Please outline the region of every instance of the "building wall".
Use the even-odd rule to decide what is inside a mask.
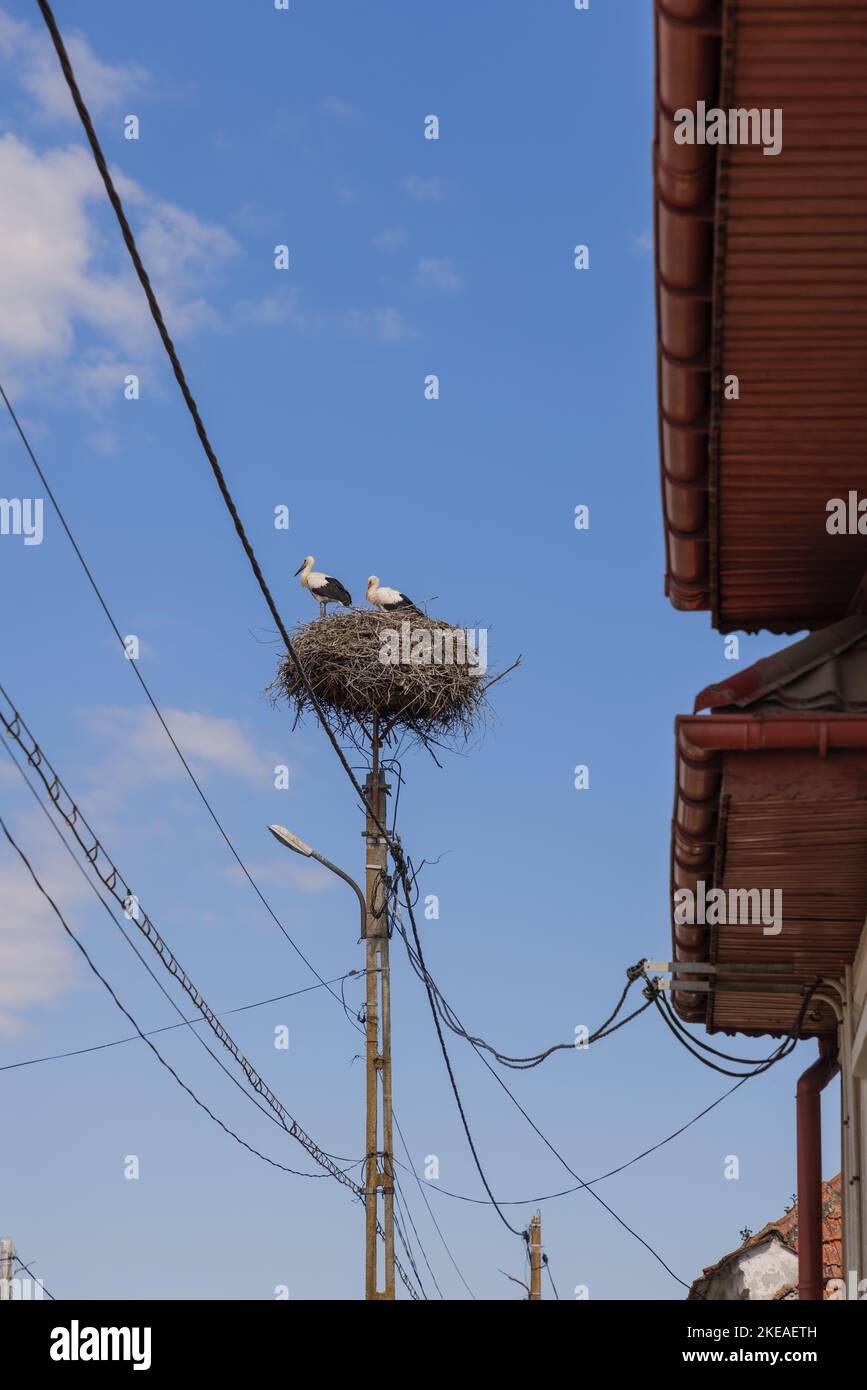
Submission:
[[[699,1286],[702,1298],[710,1301],[747,1300],[772,1300],[782,1287],[797,1281],[797,1255],[774,1236],[769,1236],[767,1240],[730,1259],[705,1282]]]

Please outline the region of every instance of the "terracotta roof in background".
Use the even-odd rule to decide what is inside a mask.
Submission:
[[[867,615],[857,614],[843,619],[719,682],[706,687],[695,699],[694,713],[705,709],[746,708],[775,703],[786,709],[811,708],[853,712],[867,710],[867,657],[860,658],[860,649],[867,641]]]
[[[825,503],[852,490],[867,492],[867,126],[867,84],[864,80],[867,6],[824,0],[818,13],[814,0],[656,0],[657,107],[654,151],[659,420],[666,549],[666,591],[677,609],[710,609],[717,628],[794,632],[828,625],[842,616],[867,566],[867,537],[827,535]],[[710,106],[783,110],[783,152],[769,158],[756,146],[675,145],[673,113],[703,100]],[[723,402],[721,384],[729,372],[740,378],[740,400]]]
[[[822,1231],[823,1253],[823,1278],[826,1286],[824,1298],[830,1297],[827,1287],[829,1281],[842,1279],[842,1235],[841,1174],[823,1183],[823,1222]],[[736,1249],[705,1269],[700,1277],[693,1281],[686,1299],[697,1299],[701,1297],[700,1286],[737,1258],[770,1239],[777,1239],[794,1253],[798,1252],[798,1206],[796,1202],[792,1209],[778,1220],[770,1222]],[[785,1284],[773,1294],[774,1300],[785,1298],[798,1289],[796,1284]]]

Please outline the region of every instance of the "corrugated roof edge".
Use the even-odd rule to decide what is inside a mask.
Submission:
[[[709,449],[711,424],[712,304],[716,267],[715,203],[719,147],[674,144],[674,112],[703,100],[714,106],[718,95],[722,24],[722,0],[655,0],[656,98],[654,153],[655,205],[654,209],[659,443],[666,560],[665,592],[675,607],[688,612],[712,607],[711,542],[708,529]]]
[[[685,887],[695,892],[699,880],[713,886],[716,853],[720,787],[722,778],[721,755],[727,752],[815,749],[822,755],[830,749],[867,749],[867,715],[838,713],[722,714],[677,715],[675,722],[676,756],[674,809],[672,820],[670,868],[670,902],[673,961],[696,962],[708,960],[709,928],[705,925],[675,923],[674,892]],[[711,995],[672,988],[672,1001],[680,1017],[688,1022],[705,1022]]]

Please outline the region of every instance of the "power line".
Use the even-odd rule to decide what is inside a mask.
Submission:
[[[428,1299],[411,1247],[408,1234],[403,1228],[402,1215],[407,1218],[416,1236],[417,1243],[426,1262],[427,1258],[422,1247],[407,1207],[401,1201],[401,1191],[395,1175],[395,1187],[394,1191],[395,1207],[395,1228],[403,1246],[424,1300]],[[428,1268],[433,1278],[429,1263]]]
[[[413,1232],[431,1278],[442,1301],[444,1296],[432,1268],[424,1246],[419,1235],[406,1197],[400,1184],[397,1174],[394,1175],[396,1201],[399,1193],[402,1202],[402,1206]]]
[[[526,1070],[534,1068],[556,1051],[574,1051],[578,1045],[575,1041],[555,1044],[540,1053],[525,1057],[514,1057],[503,1053],[481,1038],[470,1034],[462,1024],[434,979],[423,965],[408,938],[402,923],[398,920],[396,924],[415,972],[421,980],[427,974],[440,1017],[449,1029],[474,1047],[488,1052],[501,1064],[509,1069]],[[582,1042],[584,1047],[610,1036],[649,1008],[651,1000],[647,1001],[618,1022],[614,1023],[634,983],[643,976],[643,960],[627,968],[627,981],[613,1010],[602,1024]],[[409,908],[409,904],[396,899],[398,906]]]
[[[764,1072],[788,1055],[796,1047],[801,1024],[811,1000],[821,982],[818,978],[807,990],[795,1022],[780,1044],[767,1058],[760,1061],[746,1074],[723,1068],[701,1056],[693,1044],[722,1057],[727,1056],[692,1037],[676,1017],[668,1000],[660,1000],[658,991],[654,991],[654,999],[659,1013],[668,1028],[681,1046],[704,1065],[714,1071],[725,1075],[748,1079]]]
[[[675,1139],[730,1096],[752,1077],[746,1076],[672,1133],[624,1163],[584,1183],[580,1183],[558,1191],[522,1199],[499,1199],[502,1206],[534,1205],[571,1195],[585,1187],[590,1188],[620,1173]],[[470,1204],[488,1205],[487,1199],[454,1192],[444,1188],[438,1182],[426,1184],[432,1190],[444,1196]]]
[[[407,1171],[411,1173],[417,1183],[426,1207],[442,1244],[448,1256],[461,1281],[472,1299],[476,1298],[460,1268],[445,1238],[428,1200],[424,1185],[417,1173],[404,1135],[401,1128],[396,1113],[392,1110],[393,1119],[409,1163]]]
[[[136,1034],[127,1037],[68,1051],[25,1060],[0,1066],[0,1072],[27,1067],[56,1060],[60,1060],[109,1049],[140,1040]],[[321,988],[318,984],[305,988],[220,1012],[217,1017],[221,1019],[234,1014],[266,1006],[273,1003],[284,1001]],[[147,1036],[151,1037],[189,1025],[197,1026],[205,1020],[199,1018],[186,1018],[181,1022],[145,1031]],[[336,983],[363,972],[351,971],[342,976],[335,977],[327,983]]]

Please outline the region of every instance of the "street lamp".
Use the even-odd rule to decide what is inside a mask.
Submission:
[[[366,925],[367,909],[364,895],[358,884],[344,871],[283,826],[274,824],[268,826],[270,833],[285,847],[305,857],[311,857],[315,859],[348,884],[355,893],[360,905],[361,939],[366,937]]]

